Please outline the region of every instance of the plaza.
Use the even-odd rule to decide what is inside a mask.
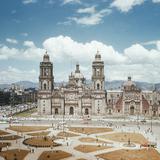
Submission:
[[[58,116],[53,118],[48,116],[48,119],[44,117],[38,117],[38,114],[35,120],[31,122],[29,118],[24,120],[19,119],[19,124],[11,123],[4,123],[0,125],[0,144],[1,150],[0,155],[0,159],[4,158],[10,160],[14,158],[28,160],[34,159],[41,160],[48,159],[50,160],[54,158],[56,160],[62,159],[67,160],[76,160],[80,159],[91,160],[113,160],[111,159],[120,160],[135,160],[133,159],[142,160],[160,160],[160,135],[159,133],[160,129],[159,120],[152,120],[152,131],[151,128],[151,121],[147,119],[145,123],[140,121],[137,124],[137,120],[118,118],[107,118],[93,117],[89,120],[85,120],[81,117],[64,117]]]

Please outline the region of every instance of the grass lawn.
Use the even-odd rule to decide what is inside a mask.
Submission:
[[[40,132],[29,133],[26,135],[35,136],[46,136],[51,132],[49,131],[44,131]]]
[[[124,150],[124,149],[111,152],[98,155],[96,156],[102,158],[105,160],[160,160],[160,154],[155,149],[151,148],[147,149],[135,150]]]
[[[99,145],[79,145],[73,149],[75,149],[75,150],[85,153],[94,152],[95,151],[107,149],[112,147],[101,146]]]
[[[8,129],[19,132],[31,132],[36,131],[45,130],[49,128],[48,126],[10,126]]]
[[[1,135],[0,140],[16,140],[21,138],[23,138],[17,135],[10,135],[8,136],[2,136]]]
[[[50,147],[55,146],[53,147],[58,146],[60,145],[56,143],[55,143],[53,139],[49,137],[33,137],[31,138],[26,139],[22,142],[26,145],[28,145],[36,147]]]
[[[73,155],[71,154],[60,150],[57,150],[53,151],[44,151],[40,156],[38,159],[39,160],[58,160],[70,157]]]
[[[5,132],[7,131],[0,130],[0,136],[7,135],[11,133]]]
[[[0,156],[4,157],[4,159],[9,160],[16,160],[14,159],[18,160],[22,160],[26,157],[25,156],[30,152],[26,150],[12,149],[14,150],[9,150],[0,152]]]
[[[121,132],[117,133],[108,134],[104,135],[98,137],[101,138],[115,141],[122,142],[128,142],[129,138],[130,140],[130,142],[141,144],[144,144],[148,142],[146,138],[141,134],[137,133],[130,133],[124,132]]]
[[[33,113],[37,112],[37,108],[34,108],[23,112],[14,114],[13,117],[30,117]]]

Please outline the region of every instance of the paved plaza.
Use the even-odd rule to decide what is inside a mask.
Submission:
[[[0,124],[0,144],[6,142],[11,144],[9,145],[3,146],[0,155],[0,159],[5,158],[4,153],[17,149],[16,153],[17,152],[16,156],[18,157],[18,152],[25,151],[24,156],[19,159],[30,160],[35,159],[39,160],[46,159],[53,159],[50,157],[54,156],[54,159],[64,159],[69,160],[84,159],[88,160],[107,159],[111,160],[116,154],[115,160],[119,160],[123,159],[128,160],[133,160],[133,157],[136,155],[138,160],[138,156],[141,157],[141,160],[160,160],[160,123],[157,121],[153,121],[151,127],[151,123],[149,120],[145,123],[133,121],[118,119],[106,119],[93,118],[87,121],[82,119],[69,118],[59,117],[57,118],[48,119],[48,121],[43,120],[33,121],[21,121],[17,124],[13,123],[9,124]],[[24,141],[28,139],[32,139],[30,141],[36,144],[35,146],[32,144],[25,144]],[[156,145],[156,148],[146,146],[146,144],[152,144]],[[52,144],[52,140],[46,139],[48,138],[53,139],[55,145]],[[147,154],[152,154],[152,156],[148,158]],[[46,142],[48,146],[44,146]],[[137,151],[140,155],[136,153]],[[43,158],[46,156],[48,158]],[[58,155],[65,155],[61,156]]]

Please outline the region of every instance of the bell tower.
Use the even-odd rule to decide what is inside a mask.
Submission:
[[[49,54],[48,56],[47,52],[46,52],[43,57],[43,61],[41,62],[40,63],[40,70],[39,83],[38,100],[38,112],[41,114],[53,114],[51,113],[52,109],[52,92],[54,88],[54,82],[53,69],[53,65],[50,61]]]
[[[93,92],[92,103],[92,114],[97,115],[105,115],[106,109],[106,97],[105,84],[104,67],[104,63],[101,59],[101,54],[100,56],[99,51],[96,52],[98,53],[96,53],[94,61],[92,63],[92,88]]]
[[[39,87],[41,91],[52,91],[54,87],[53,82],[54,84],[53,69],[53,65],[50,61],[49,55],[46,53],[48,52],[46,52],[43,57],[43,61],[40,64],[40,69],[39,84],[40,86]]]
[[[93,90],[97,90],[104,91],[105,89],[105,83],[104,68],[104,63],[101,59],[101,54],[100,56],[99,52],[98,50],[95,56],[95,59],[92,64],[92,86]]]

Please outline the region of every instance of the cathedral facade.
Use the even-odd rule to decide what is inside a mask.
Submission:
[[[91,84],[89,85],[86,84],[86,80],[82,73],[81,73],[79,64],[77,64],[74,72],[69,75],[69,79],[67,85],[63,85],[57,88],[54,85],[53,65],[50,61],[49,55],[46,52],[43,57],[43,61],[40,64],[39,88],[38,95],[38,113],[41,115],[73,115],[77,116],[90,115],[105,115],[109,114],[132,115],[148,115],[152,114],[156,116],[160,116],[160,94],[156,92],[151,92],[153,91],[147,92],[141,91],[131,79],[131,77],[128,77],[128,80],[123,84],[122,89],[118,91],[110,90],[106,91],[105,86],[104,62],[101,58],[101,56],[98,51],[92,64],[92,71]]]
[[[45,114],[49,115],[53,114],[68,115],[105,115],[106,111],[106,97],[105,84],[104,67],[104,63],[101,59],[101,55],[97,52],[96,56],[95,54],[95,59],[92,63],[92,85],[90,86],[86,85],[84,76],[83,75],[80,70],[79,64],[76,65],[76,67],[75,72],[70,74],[68,83],[66,86],[62,86],[58,88],[58,89],[54,87],[53,64],[51,63],[49,59],[49,55],[46,53],[43,58],[43,62],[40,63],[39,89],[38,100],[38,113],[41,114]]]

